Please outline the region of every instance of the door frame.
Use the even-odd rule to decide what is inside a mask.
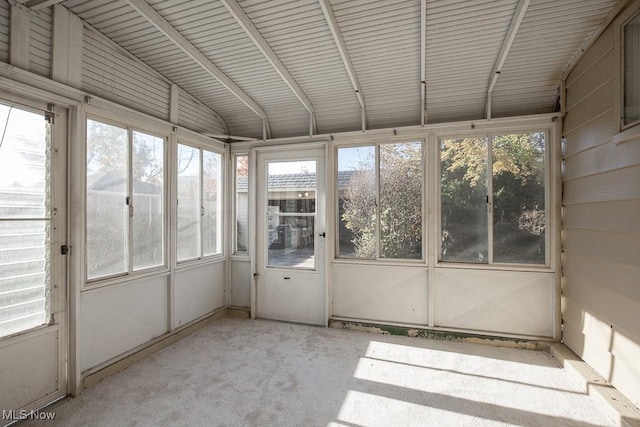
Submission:
[[[69,166],[68,161],[69,119],[71,112],[68,106],[49,103],[44,99],[29,98],[9,92],[2,94],[0,100],[14,104],[17,108],[34,111],[42,114],[45,120],[50,117],[52,127],[49,164],[50,175],[49,180],[50,202],[49,222],[51,231],[49,240],[50,296],[47,312],[51,323],[43,325],[0,338],[0,348],[8,347],[41,336],[53,333],[57,334],[56,354],[51,356],[55,358],[57,385],[56,390],[26,404],[20,408],[1,408],[19,410],[37,410],[69,395],[70,375],[68,359],[70,354],[69,341],[68,255],[62,253],[62,246],[67,244],[68,234],[68,176]]]
[[[330,314],[330,268],[330,249],[333,242],[331,208],[331,189],[332,177],[329,152],[329,143],[324,141],[318,142],[284,144],[264,146],[255,146],[250,149],[248,154],[249,158],[249,187],[249,252],[251,267],[251,295],[250,314],[252,320],[256,318],[257,308],[258,260],[262,250],[258,245],[260,241],[258,234],[258,223],[260,219],[258,215],[259,202],[258,191],[258,155],[269,153],[291,153],[300,152],[300,157],[304,156],[305,151],[318,149],[324,152],[324,193],[322,203],[324,218],[324,230],[326,234],[324,247],[319,255],[323,257],[322,265],[318,265],[318,272],[323,275],[324,315],[323,324],[327,327]],[[313,232],[317,234],[321,232],[316,228]]]

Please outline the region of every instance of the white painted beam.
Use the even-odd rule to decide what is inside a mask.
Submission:
[[[30,0],[25,3],[25,6],[34,11],[41,10],[46,8],[60,3],[65,0]]]
[[[367,128],[366,106],[363,92],[359,82],[347,48],[339,28],[338,23],[332,8],[328,0],[319,0],[320,5],[342,60],[361,107],[362,115],[362,129],[364,132]]]
[[[143,0],[126,0],[137,12],[152,24],[163,34],[205,70],[253,111],[266,122],[268,119],[264,110],[247,94],[233,81],[227,76],[165,19],[148,4]]]
[[[31,19],[29,10],[19,3],[14,0],[10,0],[10,45],[9,60],[10,64],[26,70],[30,70],[30,33]]]
[[[421,0],[421,42],[420,47],[421,51],[420,56],[421,60],[420,64],[421,70],[421,82],[420,86],[421,96],[421,125],[425,125],[427,120],[426,99],[426,12],[427,14],[426,5],[427,0]]]
[[[179,98],[179,87],[175,84],[172,83],[171,86],[170,98],[169,113],[169,121],[173,124],[178,124]]]
[[[82,53],[83,25],[82,20],[60,5],[55,5],[53,13],[53,30],[52,79],[65,84],[78,88],[81,86],[82,71]]]
[[[486,109],[485,114],[487,119],[491,119],[492,93],[498,78],[500,75],[505,62],[520,25],[525,15],[530,2],[530,0],[519,0],[517,7],[511,20],[510,25],[504,39],[500,50],[490,76],[487,90],[486,105]]]
[[[311,123],[315,123],[315,110],[310,100],[296,81],[261,34],[236,0],[219,0],[221,2],[243,30],[256,46],[278,74],[287,85],[309,113]],[[314,124],[312,127],[317,134]]]

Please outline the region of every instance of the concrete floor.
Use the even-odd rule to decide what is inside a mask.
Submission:
[[[576,426],[614,425],[591,398],[581,392],[578,386],[548,353],[442,341],[383,335],[265,321],[225,318],[207,327],[87,390],[78,398],[65,401],[51,408],[57,414],[54,422],[35,422],[25,425],[102,426],[148,425],[231,426],[447,426],[470,425]]]

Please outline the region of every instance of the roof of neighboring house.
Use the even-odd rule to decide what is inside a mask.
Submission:
[[[316,173],[298,173],[296,174],[289,174],[273,175],[269,177],[268,186],[269,190],[290,189],[306,189],[315,188],[316,184]],[[338,171],[338,189],[345,189],[351,178],[357,171],[352,170],[348,171]],[[248,181],[246,176],[237,178],[237,190],[247,190],[248,186]]]

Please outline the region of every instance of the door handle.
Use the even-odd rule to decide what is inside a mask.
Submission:
[[[324,237],[322,238],[326,237],[326,233],[324,232],[321,233],[317,236],[322,237]]]

